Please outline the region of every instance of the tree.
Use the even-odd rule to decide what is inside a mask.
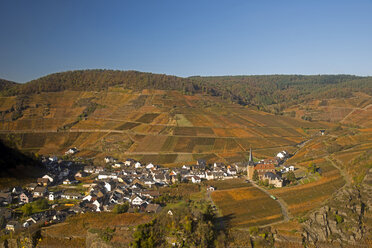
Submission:
[[[316,169],[316,164],[314,162],[310,162],[309,166],[308,167],[308,173],[313,173],[314,174],[315,173],[317,168]]]
[[[180,173],[178,173],[177,176],[177,180],[180,184],[182,181],[182,177]]]
[[[290,183],[294,183],[296,181],[296,177],[293,171],[290,171],[287,175],[287,179]]]
[[[257,170],[254,170],[253,177],[252,179],[255,181],[258,181],[259,179],[258,173]]]
[[[124,213],[128,211],[129,207],[129,206],[128,202],[123,203],[125,204],[116,204],[113,209],[113,212],[117,214]]]
[[[32,214],[33,208],[31,204],[24,204],[26,205],[22,206],[21,210],[22,210],[24,216],[28,216]]]
[[[5,226],[6,220],[5,222],[5,217],[3,216],[1,216],[0,221],[0,230]]]
[[[49,207],[48,200],[44,198],[43,198],[39,200],[38,200],[34,203],[36,208],[37,208],[41,210],[50,208]]]

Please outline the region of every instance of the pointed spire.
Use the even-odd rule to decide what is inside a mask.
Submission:
[[[250,153],[249,158],[249,162],[253,162],[253,158],[252,149],[250,146]]]

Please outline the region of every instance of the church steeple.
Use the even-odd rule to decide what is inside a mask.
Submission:
[[[249,161],[251,164],[253,162],[253,158],[252,149],[250,146],[250,150]]]
[[[252,149],[250,146],[249,162],[248,160],[247,171],[247,176],[248,180],[252,180],[253,178],[254,171],[255,165],[253,160],[253,156]]]

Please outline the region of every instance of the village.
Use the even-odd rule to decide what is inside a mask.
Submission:
[[[122,162],[110,156],[104,158],[104,166],[86,165],[80,162],[64,160],[55,156],[42,158],[42,163],[48,172],[35,182],[28,184],[24,187],[14,187],[0,192],[0,221],[5,233],[15,231],[21,231],[29,228],[63,222],[70,215],[88,212],[136,212],[159,213],[165,204],[157,200],[161,195],[158,189],[162,187],[168,187],[173,184],[184,183],[202,184],[207,187],[207,191],[215,191],[214,187],[208,185],[208,180],[224,180],[236,178],[246,178],[247,182],[253,181],[260,182],[262,186],[283,187],[287,181],[282,175],[295,170],[294,166],[282,166],[290,154],[285,151],[279,152],[275,157],[253,162],[252,149],[250,151],[249,161],[226,165],[222,163],[207,164],[205,160],[199,160],[193,165],[184,165],[178,168],[166,168],[150,163],[144,164],[133,159],[127,159]],[[70,157],[78,152],[78,148],[71,148],[64,154]]]

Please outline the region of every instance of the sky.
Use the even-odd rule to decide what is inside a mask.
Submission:
[[[123,1],[67,0],[62,1],[52,0],[0,0],[0,78],[21,82],[26,82],[51,73],[80,69],[104,69],[133,70],[181,76],[232,75],[289,74],[339,74],[372,75],[372,0],[224,0],[173,0]]]

